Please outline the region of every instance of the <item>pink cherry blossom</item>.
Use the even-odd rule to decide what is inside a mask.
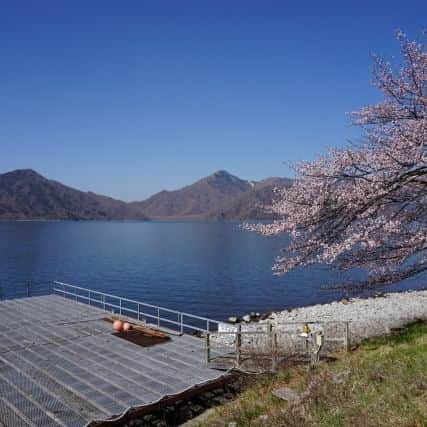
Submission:
[[[255,230],[265,235],[289,233],[292,242],[277,259],[274,268],[275,273],[283,274],[298,266],[316,263],[329,263],[345,269],[354,267],[366,269],[369,273],[369,280],[358,285],[390,284],[427,271],[427,53],[425,44],[409,41],[403,33],[398,33],[403,60],[402,66],[397,70],[382,58],[374,57],[373,84],[383,92],[384,99],[380,104],[367,106],[352,114],[355,124],[361,127],[365,136],[363,143],[342,149],[333,149],[318,160],[295,165],[296,179],[291,189],[276,189],[276,201],[269,208],[279,215],[279,220],[269,224],[246,225],[247,229]]]

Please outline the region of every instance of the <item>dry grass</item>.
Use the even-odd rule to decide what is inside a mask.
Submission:
[[[410,325],[406,331],[397,336],[389,336],[366,341],[354,352],[340,355],[339,361],[332,363],[321,363],[315,371],[307,372],[306,368],[300,367],[285,370],[271,378],[263,379],[247,390],[235,401],[216,408],[206,417],[193,425],[217,427],[228,426],[230,422],[235,422],[239,426],[374,426],[404,426],[422,427],[427,426],[427,322]],[[304,393],[301,402],[291,405],[273,396],[271,390],[284,385]]]

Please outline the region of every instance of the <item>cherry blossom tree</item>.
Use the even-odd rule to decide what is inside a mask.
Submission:
[[[290,189],[277,190],[277,198],[271,208],[281,219],[269,224],[247,225],[266,236],[289,232],[291,243],[277,259],[274,268],[276,274],[283,274],[298,266],[320,263],[328,263],[344,269],[353,268],[362,268],[369,272],[368,279],[356,285],[366,287],[382,284],[391,284],[427,271],[427,55],[425,43],[411,41],[400,31],[397,36],[401,49],[403,64],[397,69],[380,57],[374,56],[373,84],[383,92],[384,100],[376,105],[370,105],[352,114],[354,123],[362,128],[364,137],[361,143],[342,149],[334,149],[316,161],[299,163],[295,168],[296,180]]]

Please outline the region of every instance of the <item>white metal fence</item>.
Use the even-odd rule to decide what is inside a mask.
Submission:
[[[55,281],[51,292],[67,298],[106,310],[111,311],[120,315],[126,315],[134,318],[140,321],[144,320],[159,327],[167,327],[179,331],[180,333],[189,332],[210,333],[218,330],[221,322],[212,319],[183,312],[127,298],[120,297],[112,294],[102,292],[61,282]]]

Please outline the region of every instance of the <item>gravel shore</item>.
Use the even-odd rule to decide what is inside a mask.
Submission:
[[[315,322],[310,326],[313,331],[322,330],[326,338],[337,343],[341,346],[346,343],[351,344],[358,344],[362,339],[387,334],[393,329],[402,327],[409,323],[419,320],[427,320],[427,290],[396,293],[389,293],[367,298],[355,298],[276,312],[259,321],[243,322],[241,326],[243,344],[253,349],[269,346],[269,339],[266,334],[252,335],[244,334],[245,331],[267,331],[268,323],[272,324],[273,329],[278,335],[278,341],[281,348],[291,351],[301,345],[300,336],[304,322]],[[217,342],[232,345],[234,341],[234,335],[221,335],[215,338]],[[219,332],[236,332],[237,326],[228,324],[220,324]]]
[[[415,320],[427,320],[427,290],[421,291],[412,291],[401,293],[390,293],[375,297],[365,298],[354,298],[347,300],[298,308],[288,311],[275,312],[265,321],[275,324],[290,322],[302,322],[307,321],[328,322],[332,321],[349,322],[350,342],[358,342],[362,339],[387,333],[393,328],[399,328]]]

